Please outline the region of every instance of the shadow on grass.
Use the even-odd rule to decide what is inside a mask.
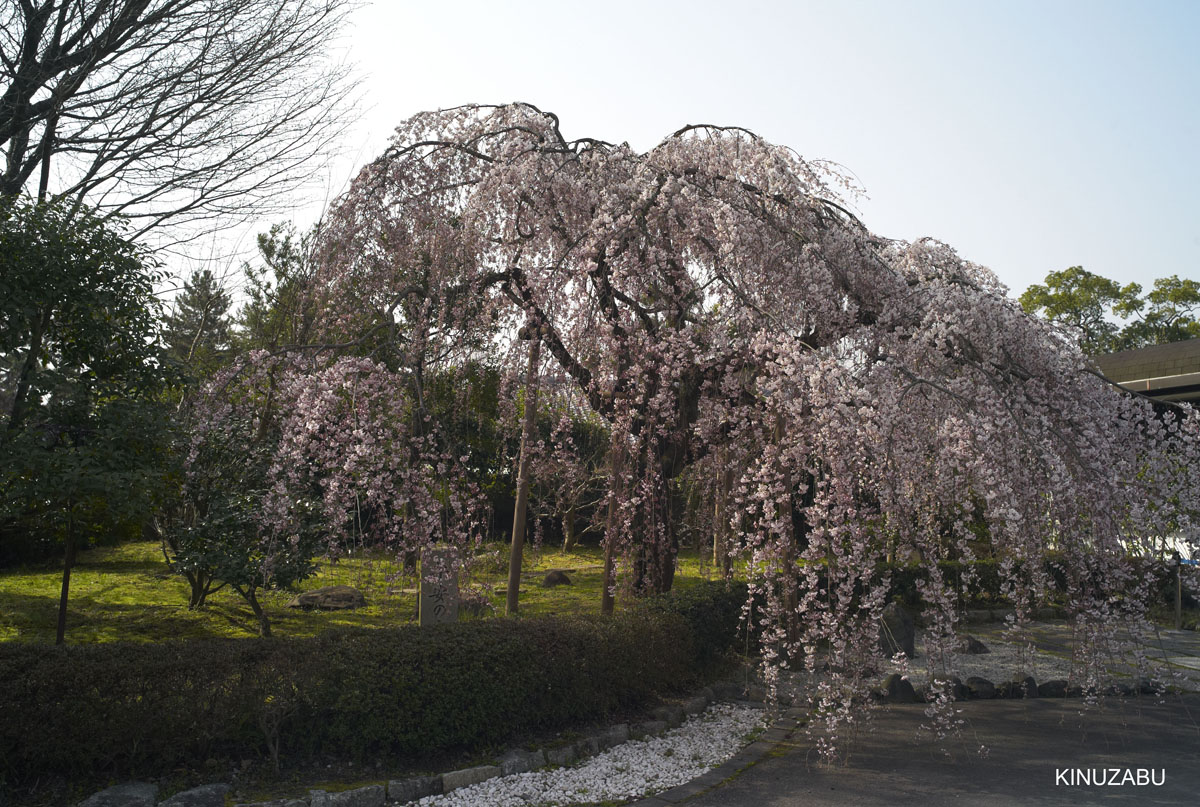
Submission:
[[[89,594],[68,600],[66,640],[72,643],[119,641],[137,641],[154,642],[174,639],[227,638],[234,635],[253,635],[253,620],[248,607],[245,615],[249,620],[228,615],[225,619],[234,630],[224,629],[213,621],[187,611],[186,606],[118,603],[97,599]],[[25,642],[54,642],[56,633],[59,600],[57,596],[43,596],[0,591],[0,637]]]

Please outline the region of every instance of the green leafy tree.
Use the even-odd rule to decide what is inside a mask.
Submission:
[[[1162,344],[1200,337],[1200,321],[1196,316],[1200,311],[1200,282],[1190,279],[1181,279],[1177,276],[1156,279],[1152,289],[1127,307],[1119,309],[1117,313],[1136,317],[1121,332],[1117,341],[1118,349],[1128,349],[1157,344]]]
[[[174,299],[173,310],[166,316],[163,338],[170,355],[178,362],[200,377],[207,376],[227,360],[231,336],[229,310],[232,302],[230,296],[209,269],[195,270],[186,281],[179,295]]]
[[[1036,284],[1029,287],[1019,298],[1022,308],[1029,313],[1041,313],[1046,319],[1066,326],[1078,335],[1081,348],[1088,354],[1106,353],[1115,350],[1120,328],[1110,317],[1115,308],[1125,308],[1135,303],[1141,290],[1137,284],[1122,286],[1116,282],[1087,271],[1080,266],[1075,266],[1047,274],[1044,285]]]
[[[311,275],[310,253],[313,230],[299,234],[291,223],[281,223],[272,226],[267,233],[260,233],[257,238],[259,257],[258,263],[245,263],[242,268],[246,278],[247,302],[239,312],[235,342],[240,350],[259,348],[273,350],[286,346],[304,344],[310,334],[314,317],[313,303],[308,294]]]
[[[13,200],[0,204],[0,393],[6,416],[0,439],[0,530],[6,543],[15,536],[32,534],[64,548],[64,567],[56,641],[63,642],[70,577],[77,550],[91,542],[139,535],[165,486],[167,418],[164,395],[174,378],[162,358],[157,337],[159,308],[152,287],[161,276],[144,252],[109,224],[87,214],[72,215],[60,207]]]
[[[1153,288],[1144,294],[1140,283],[1123,285],[1075,266],[1048,274],[1044,284],[1031,285],[1018,300],[1027,313],[1043,315],[1048,320],[1065,326],[1076,335],[1084,352],[1093,355],[1183,340],[1200,336],[1200,324],[1195,315],[1200,309],[1200,282],[1175,276],[1155,280]]]

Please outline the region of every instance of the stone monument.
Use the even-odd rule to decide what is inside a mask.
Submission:
[[[457,621],[459,602],[458,577],[458,553],[454,547],[441,546],[423,548],[421,555],[421,579],[419,597],[419,622],[420,626]]]

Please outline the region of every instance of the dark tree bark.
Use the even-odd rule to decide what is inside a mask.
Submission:
[[[512,533],[506,603],[506,615],[516,616],[519,609],[519,590],[527,516],[527,510],[530,482],[530,454],[536,417],[537,395],[537,380],[540,340],[536,326],[527,326],[522,332],[531,339],[525,383],[525,400],[517,484],[517,492]]]

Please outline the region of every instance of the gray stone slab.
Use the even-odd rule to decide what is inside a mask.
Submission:
[[[666,731],[667,725],[665,721],[659,720],[652,720],[635,724],[630,727],[630,733],[632,737],[639,738],[651,735],[656,735]]]
[[[628,724],[618,724],[611,727],[600,735],[600,742],[602,749],[610,748],[626,742],[630,739],[630,728]]]
[[[572,764],[576,759],[576,751],[574,745],[566,745],[558,747],[546,749],[545,754],[548,764],[560,766],[566,766]]]
[[[329,794],[329,807],[384,807],[385,801],[385,787],[381,785],[372,785]]]
[[[668,726],[673,728],[681,725],[684,719],[684,710],[680,706],[674,705],[660,707],[655,709],[653,713],[655,720],[661,721],[665,722]]]
[[[442,777],[438,775],[407,778],[403,780],[392,780],[387,783],[386,791],[388,799],[395,802],[402,802],[414,801],[428,796],[441,794],[443,790]]]
[[[526,751],[522,749],[512,749],[500,758],[499,765],[501,772],[505,776],[537,770],[547,764],[545,753],[540,749],[533,751]]]
[[[157,802],[158,786],[154,784],[142,782],[131,782],[116,785],[95,793],[80,803],[78,807],[155,807]]]
[[[177,793],[160,803],[158,807],[224,807],[226,794],[230,791],[231,787],[227,784],[209,784]]]
[[[594,756],[600,753],[601,749],[599,737],[595,736],[590,736],[577,741],[574,745],[576,751],[577,757],[581,759]]]
[[[500,776],[502,772],[499,766],[486,765],[471,768],[458,770],[442,774],[443,791],[448,793],[454,790],[483,782],[494,777]]]

